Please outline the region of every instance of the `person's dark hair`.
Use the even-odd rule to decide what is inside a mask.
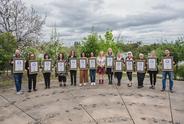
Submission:
[[[34,58],[32,59],[36,59],[36,55],[33,53],[29,53],[29,61],[31,59],[31,55],[34,55]]]
[[[63,61],[64,59],[64,53],[59,53],[58,56],[58,60],[62,59]],[[60,58],[60,54],[62,54],[62,58]]]
[[[47,55],[49,60],[50,58],[50,56],[46,53],[44,54],[44,58],[45,60]]]
[[[73,56],[72,55],[72,52],[74,52],[74,57],[76,57],[76,54],[74,50],[73,49],[70,53],[69,57]]]
[[[93,53],[93,57],[95,57],[95,53],[93,52],[90,52],[90,57],[92,57],[91,54]]]
[[[83,53],[85,58],[86,57],[86,53],[84,52],[82,52],[81,55],[81,57],[83,57],[82,55]]]

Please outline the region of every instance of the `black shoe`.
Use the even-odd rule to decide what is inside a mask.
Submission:
[[[29,94],[31,91],[32,90],[28,90]]]
[[[153,89],[153,85],[149,87],[149,89]]]
[[[138,89],[145,87],[143,86],[138,86]]]
[[[174,93],[174,91],[172,90],[170,90],[170,93]]]
[[[34,89],[34,91],[37,91],[37,89]]]
[[[64,87],[66,87],[66,84],[64,84]]]
[[[76,86],[76,83],[73,85]]]
[[[162,89],[161,92],[164,92],[165,90],[166,89]]]
[[[62,84],[60,84],[60,87],[62,87]]]
[[[117,82],[117,86],[120,86],[122,84],[118,83]]]

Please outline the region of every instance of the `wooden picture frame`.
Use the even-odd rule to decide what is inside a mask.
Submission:
[[[123,61],[121,60],[115,60],[114,63],[114,68],[115,66],[114,71],[115,72],[123,72]]]
[[[87,58],[80,58],[79,61],[79,66],[80,70],[86,70],[87,68]]]
[[[77,70],[77,64],[78,66],[77,62],[77,59],[75,58],[70,58],[69,63],[70,70]]]
[[[114,62],[114,56],[106,56],[106,68],[113,68]]]
[[[133,60],[126,60],[125,62],[126,72],[133,72],[134,70],[134,65]]]
[[[89,69],[96,69],[97,67],[97,63],[96,58],[90,58],[88,59],[89,63]]]
[[[25,67],[25,60],[20,58],[14,58],[13,61],[13,73],[24,73]]]
[[[147,61],[147,70],[150,71],[157,71],[157,58],[148,58]]]
[[[65,73],[66,71],[66,62],[64,61],[57,61],[57,67],[56,65],[57,73]]]
[[[139,60],[137,61],[136,62],[136,71],[140,73],[145,73],[145,61]]]
[[[48,73],[46,72],[51,73],[52,71],[52,60],[43,60],[42,65],[43,63],[43,73]]]
[[[173,57],[166,57],[162,59],[162,71],[173,71],[174,70],[173,61]]]
[[[38,61],[34,60],[29,60],[29,74],[37,74],[39,71],[39,65]]]

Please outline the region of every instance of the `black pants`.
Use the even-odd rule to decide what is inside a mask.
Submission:
[[[36,82],[37,74],[29,74],[28,77],[28,89],[31,90],[32,88],[32,83],[33,85],[33,90],[37,89],[36,88]]]
[[[127,72],[127,76],[129,81],[132,81],[132,72]]]
[[[72,84],[76,85],[76,79],[77,71],[75,70],[70,70],[71,81],[71,85],[74,85]]]
[[[138,85],[139,86],[143,86],[144,79],[145,77],[145,73],[137,73]]]
[[[151,73],[151,71],[149,72],[150,80],[151,85],[156,85],[156,78],[157,72],[152,71]]]
[[[66,76],[62,75],[59,75],[58,78],[59,82],[67,83],[66,82]]]
[[[121,84],[122,74],[124,73],[120,72],[115,72],[115,75],[117,79],[118,83],[119,86]]]
[[[106,72],[107,70],[106,74],[107,72],[108,76],[109,84],[112,84],[112,80],[113,76],[112,68],[107,68]]]
[[[43,73],[45,84],[46,89],[47,88],[50,88],[50,79],[51,73]]]

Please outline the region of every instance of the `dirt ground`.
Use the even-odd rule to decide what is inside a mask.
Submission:
[[[137,84],[135,78],[133,87],[129,88],[127,86],[127,80],[123,79],[121,87],[116,87],[116,85],[106,85],[108,84],[92,86],[88,85],[84,87],[75,86],[69,86],[69,79],[67,83],[67,87],[59,87],[58,81],[53,80],[51,84],[51,89],[45,90],[43,82],[39,82],[37,86],[38,90],[37,92],[27,93],[27,85],[22,86],[24,91],[25,91],[23,95],[15,95],[15,88],[4,89],[0,89],[0,124],[67,124],[132,124],[184,124],[184,81],[175,81],[174,88],[174,93],[165,92],[161,92],[161,80],[157,81],[156,90],[149,89],[149,80],[150,79],[146,78],[144,84],[145,87],[141,89],[137,89]],[[116,82],[115,78],[113,82]]]

